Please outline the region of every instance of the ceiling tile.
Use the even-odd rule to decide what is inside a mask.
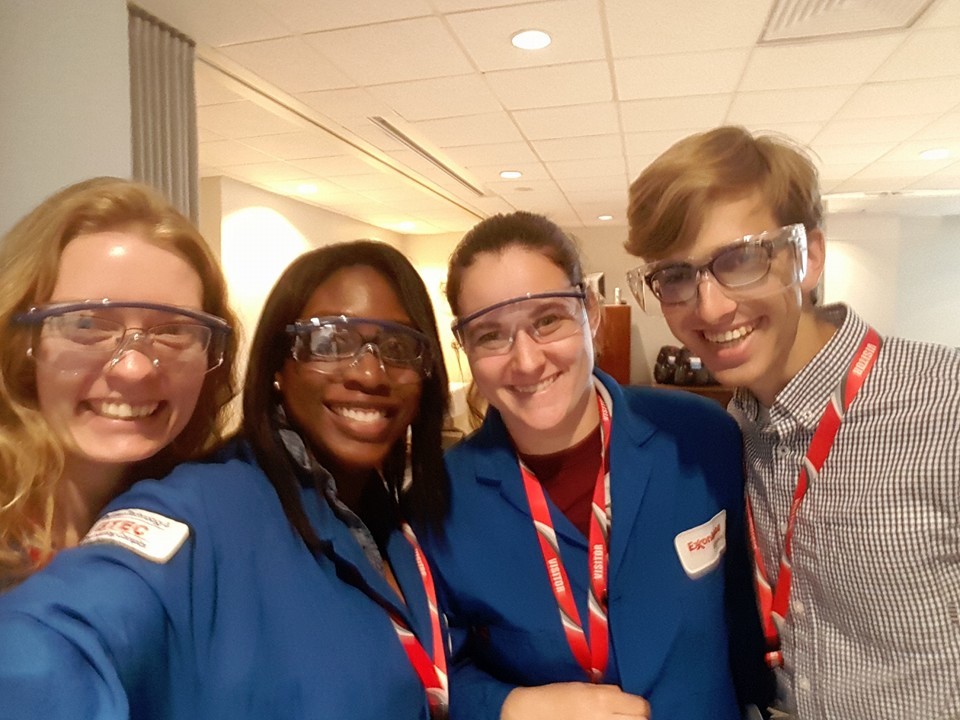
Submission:
[[[477,144],[477,140],[482,138],[492,143],[514,142],[521,139],[520,133],[506,113],[489,113],[473,116],[422,121],[413,124],[415,130],[435,145],[442,148]]]
[[[301,130],[297,126],[250,101],[241,102],[199,107],[197,111],[198,126],[219,134],[224,137],[234,139]]]
[[[344,155],[340,156],[298,160],[293,164],[312,175],[336,182],[336,178],[340,176],[357,175],[365,175],[370,173],[372,169],[380,169],[384,168],[371,160],[367,161],[360,156]]]
[[[625,140],[626,152],[628,156],[644,155],[649,156],[657,156],[678,141],[691,134],[690,130],[684,129],[682,130],[666,130],[651,132],[629,133],[625,134]]]
[[[534,163],[518,163],[468,166],[468,170],[482,182],[486,184],[493,182],[502,182],[513,183],[517,185],[524,185],[533,180],[545,180],[550,178],[543,163],[536,162]],[[505,170],[518,171],[522,173],[522,177],[512,180],[503,180],[500,176],[500,172]]]
[[[321,114],[342,123],[346,123],[357,118],[365,119],[371,116],[383,115],[388,107],[381,101],[373,97],[365,88],[348,88],[346,89],[302,93],[297,95],[298,99]]]
[[[244,165],[226,166],[222,169],[230,176],[244,181],[258,183],[278,182],[292,180],[309,179],[313,173],[284,162],[277,161],[273,162]]]
[[[616,111],[616,106],[612,103],[601,103],[554,108],[515,111],[511,114],[527,138],[533,140],[552,139],[556,138],[608,134],[620,131]]]
[[[306,41],[339,67],[358,84],[378,84],[452,75],[461,75],[471,71],[472,67],[439,18],[429,17],[347,29],[316,33],[303,36]]]
[[[752,47],[761,34],[770,8],[770,0],[725,0],[721,2],[705,2],[697,0],[605,0],[606,14],[614,57],[620,58],[694,51]]]
[[[276,157],[244,145],[234,140],[220,140],[209,142],[200,142],[198,148],[199,163],[209,166],[223,166],[271,162],[277,159]]]
[[[488,8],[506,6],[515,4],[517,0],[433,0],[434,5],[440,12],[449,13]]]
[[[465,167],[477,165],[496,163],[502,164],[534,162],[538,159],[526,142],[511,142],[496,144],[463,146],[447,148],[444,152],[458,164]]]
[[[839,145],[832,145],[816,144],[811,148],[818,165],[830,166],[847,165],[857,165],[863,167],[878,160],[889,152],[895,147],[895,143],[880,143],[860,144],[846,143]]]
[[[960,112],[951,112],[935,120],[913,135],[913,139],[921,140],[952,139],[960,137]]]
[[[948,190],[960,192],[960,162],[956,162],[913,183],[910,188],[937,190]]]
[[[370,190],[380,190],[403,187],[406,183],[402,178],[394,174],[390,174],[379,172],[369,172],[371,173],[336,177],[336,184],[348,190],[359,192]]]
[[[871,77],[872,81],[913,79],[960,75],[960,27],[953,28],[919,31],[910,36]]]
[[[743,91],[770,90],[815,86],[844,85],[863,82],[887,59],[904,38],[899,32],[874,36],[756,47],[750,57],[739,89]]]
[[[228,175],[362,220],[407,218],[422,232],[473,222],[457,203],[482,214],[522,207],[542,211],[573,226],[598,225],[599,208],[625,196],[627,183],[674,141],[725,122],[743,125],[755,133],[775,132],[813,147],[825,191],[841,187],[892,193],[904,187],[960,188],[956,159],[922,163],[914,157],[923,149],[960,143],[960,0],[934,0],[915,26],[899,32],[757,46],[772,0],[670,0],[368,0],[343,3],[302,0],[149,0],[160,17],[197,39],[197,91],[202,175]],[[490,196],[480,198],[371,122],[372,115],[387,118]],[[554,44],[542,52],[519,52],[508,44],[512,31],[538,25],[554,33]],[[497,173],[515,167],[526,173],[519,181],[502,181]],[[313,198],[299,191],[305,182],[318,185]],[[271,95],[294,111],[270,109]],[[226,67],[250,87],[214,69]],[[331,137],[309,123],[328,127]]]
[[[535,66],[543,66],[602,59],[606,56],[599,14],[595,10],[597,0],[559,0],[550,2],[541,2],[449,15],[446,20],[479,70],[486,71]],[[539,29],[551,34],[552,43],[542,50],[526,51],[513,47],[509,41],[515,32],[527,29]]]
[[[942,27],[960,27],[960,0],[933,0],[931,7],[921,16],[916,25],[921,28]]]
[[[299,132],[277,134],[259,137],[245,138],[242,144],[284,160],[290,160],[341,155],[346,150],[344,142],[318,129],[314,132],[303,131]]]
[[[935,172],[940,170],[944,167],[960,160],[960,137],[951,141],[944,141],[936,143],[920,140],[913,140],[902,143],[889,152],[882,160],[887,161],[899,161],[916,163],[921,167],[925,166],[930,168],[929,172]],[[949,151],[949,156],[941,160],[925,160],[921,157],[921,153],[934,148]]]
[[[344,193],[344,189],[323,179],[311,177],[292,180],[278,180],[266,183],[270,190],[279,194],[294,196],[300,199],[316,203],[322,202],[326,199],[339,197]]]
[[[931,115],[946,113],[960,102],[960,75],[950,78],[945,78],[877,83],[870,83],[861,87],[836,115],[837,119],[848,119],[890,117],[924,114]]]
[[[329,30],[431,15],[432,10],[427,0],[391,0],[385,3],[381,0],[353,0],[349,2],[336,2],[309,0],[269,0],[270,8],[289,25],[301,33]]]
[[[496,96],[507,110],[511,110],[550,107],[608,101],[613,99],[609,70],[605,62],[587,62],[544,67],[518,69],[486,73],[486,79]]]
[[[897,142],[912,135],[933,120],[936,116],[922,116],[910,117],[865,118],[853,120],[849,119],[834,120],[828,123],[814,140],[814,145],[833,145],[862,143],[866,140],[873,142]]]
[[[176,29],[208,45],[219,46],[284,36],[290,34],[290,28],[275,15],[264,8],[255,0],[204,0],[200,2],[193,0],[137,0],[137,5]]]
[[[616,60],[615,67],[618,98],[624,100],[713,94],[724,92],[733,92],[737,87],[749,54],[748,49],[690,53],[679,55],[663,55]]]
[[[222,136],[209,130],[202,128],[198,128],[198,143],[210,142],[224,139]]]
[[[351,79],[299,37],[287,37],[223,47],[220,51],[229,58],[247,68],[268,82],[278,86],[288,93],[294,93],[350,87],[355,84]]]
[[[222,73],[203,62],[195,62],[194,67],[196,102],[198,106],[236,102],[243,100],[242,96],[225,86],[225,77]]]
[[[789,140],[802,145],[807,145],[824,129],[824,123],[820,122],[803,123],[799,122],[769,122],[749,124],[750,131],[756,134],[784,135]]]
[[[559,180],[565,178],[614,177],[619,176],[626,181],[626,170],[625,163],[622,157],[554,161],[546,163],[547,169],[553,177]]]
[[[561,190],[566,194],[574,194],[595,191],[609,191],[625,193],[627,188],[622,177],[617,174],[598,177],[585,177],[565,178],[557,179],[557,183]]]
[[[618,134],[608,134],[592,136],[538,140],[531,143],[535,151],[541,160],[547,161],[558,160],[573,160],[589,158],[612,157],[621,157],[623,153],[621,138]]]
[[[721,123],[731,102],[732,95],[722,94],[631,101],[621,103],[621,110],[624,132],[645,132],[683,129],[693,131],[706,130]]]
[[[831,192],[843,193],[852,192],[878,193],[883,192],[896,192],[906,187],[917,179],[909,176],[901,177],[885,175],[874,177],[866,177],[858,174],[834,186]]]
[[[372,86],[370,92],[407,121],[413,121],[480,114],[502,110],[500,103],[480,76],[472,74]]]
[[[651,155],[632,155],[627,157],[628,180],[632,182],[658,157],[659,153]]]
[[[795,122],[799,119],[806,121],[825,121],[831,119],[856,90],[856,84],[829,87],[788,89],[737,93],[734,97],[726,118],[727,122],[750,126],[771,123]]]

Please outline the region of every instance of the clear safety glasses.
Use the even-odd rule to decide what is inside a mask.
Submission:
[[[454,335],[469,357],[478,358],[508,354],[511,350],[518,332],[522,330],[538,344],[550,343],[567,338],[581,331],[587,319],[585,303],[586,295],[581,286],[571,290],[524,295],[494,304],[457,320],[451,325]]]
[[[286,332],[294,337],[291,352],[293,359],[311,370],[324,374],[337,375],[358,364],[364,353],[369,352],[378,360],[381,369],[391,381],[398,384],[415,383],[431,374],[431,343],[427,336],[412,328],[398,323],[373,319],[341,316],[328,316],[298,320],[286,327]]]
[[[222,364],[227,337],[232,329],[223,319],[205,312],[159,303],[114,301],[104,299],[50,304],[34,307],[13,317],[13,322],[35,328],[29,353],[39,361],[54,362],[64,366],[98,365],[108,363],[113,367],[127,351],[137,349],[152,361],[154,367],[200,364],[208,372]],[[127,324],[132,310],[141,327]]]
[[[697,298],[699,285],[707,273],[724,289],[729,297],[737,299],[757,298],[778,293],[800,282],[806,274],[807,252],[807,239],[803,224],[793,224],[756,235],[748,235],[720,248],[704,261],[691,260],[683,261],[665,260],[639,266],[627,272],[627,279],[632,292],[643,309],[652,314],[658,313],[662,307],[682,305]],[[776,266],[777,272],[770,272]]]

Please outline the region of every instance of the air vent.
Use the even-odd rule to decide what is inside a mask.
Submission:
[[[484,197],[485,193],[414,140],[386,119],[380,116],[374,116],[367,118],[393,138],[401,143],[435,166],[450,177],[479,197]]]
[[[930,6],[934,0],[776,0],[761,38],[760,43],[776,43],[804,39],[821,39],[839,36],[895,31],[910,27]]]

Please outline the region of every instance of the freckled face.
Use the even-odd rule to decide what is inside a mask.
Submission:
[[[146,347],[137,345],[124,352],[115,364],[83,361],[81,354],[60,355],[56,343],[42,338],[36,351],[37,392],[41,412],[66,449],[66,461],[122,466],[151,457],[169,444],[186,426],[195,408],[205,375],[205,359],[190,366],[153,366]],[[70,241],[63,250],[50,303],[108,298],[115,301],[136,301],[166,304],[198,310],[202,310],[202,284],[199,275],[185,259],[130,232],[103,232],[81,235]],[[148,328],[171,319],[160,312],[127,308],[112,316],[129,327]]]
[[[334,374],[321,373],[291,358],[287,359],[278,375],[284,406],[289,416],[306,435],[319,459],[332,471],[362,472],[381,467],[394,444],[404,436],[418,413],[423,381],[396,383],[388,377],[373,352],[364,352],[356,363],[344,365],[342,372]],[[300,312],[298,319],[341,315],[393,322],[413,327],[412,322],[391,283],[375,269],[362,265],[341,268],[316,288]]]

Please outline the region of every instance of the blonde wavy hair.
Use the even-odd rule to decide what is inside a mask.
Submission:
[[[234,369],[238,346],[236,318],[228,305],[225,280],[214,255],[193,225],[151,187],[122,179],[103,177],[81,182],[58,191],[20,220],[0,242],[0,587],[18,582],[36,568],[23,549],[33,548],[46,557],[54,548],[55,491],[64,466],[64,449],[38,408],[35,367],[28,353],[30,331],[12,323],[12,316],[49,300],[55,285],[62,251],[71,240],[82,234],[119,230],[133,232],[185,258],[200,276],[203,288],[203,310],[223,318],[236,330],[228,336],[223,363],[206,375],[193,415],[182,432],[162,451],[130,468],[128,480],[163,476],[177,463],[204,455],[222,441],[226,425],[227,406],[237,391]]]

